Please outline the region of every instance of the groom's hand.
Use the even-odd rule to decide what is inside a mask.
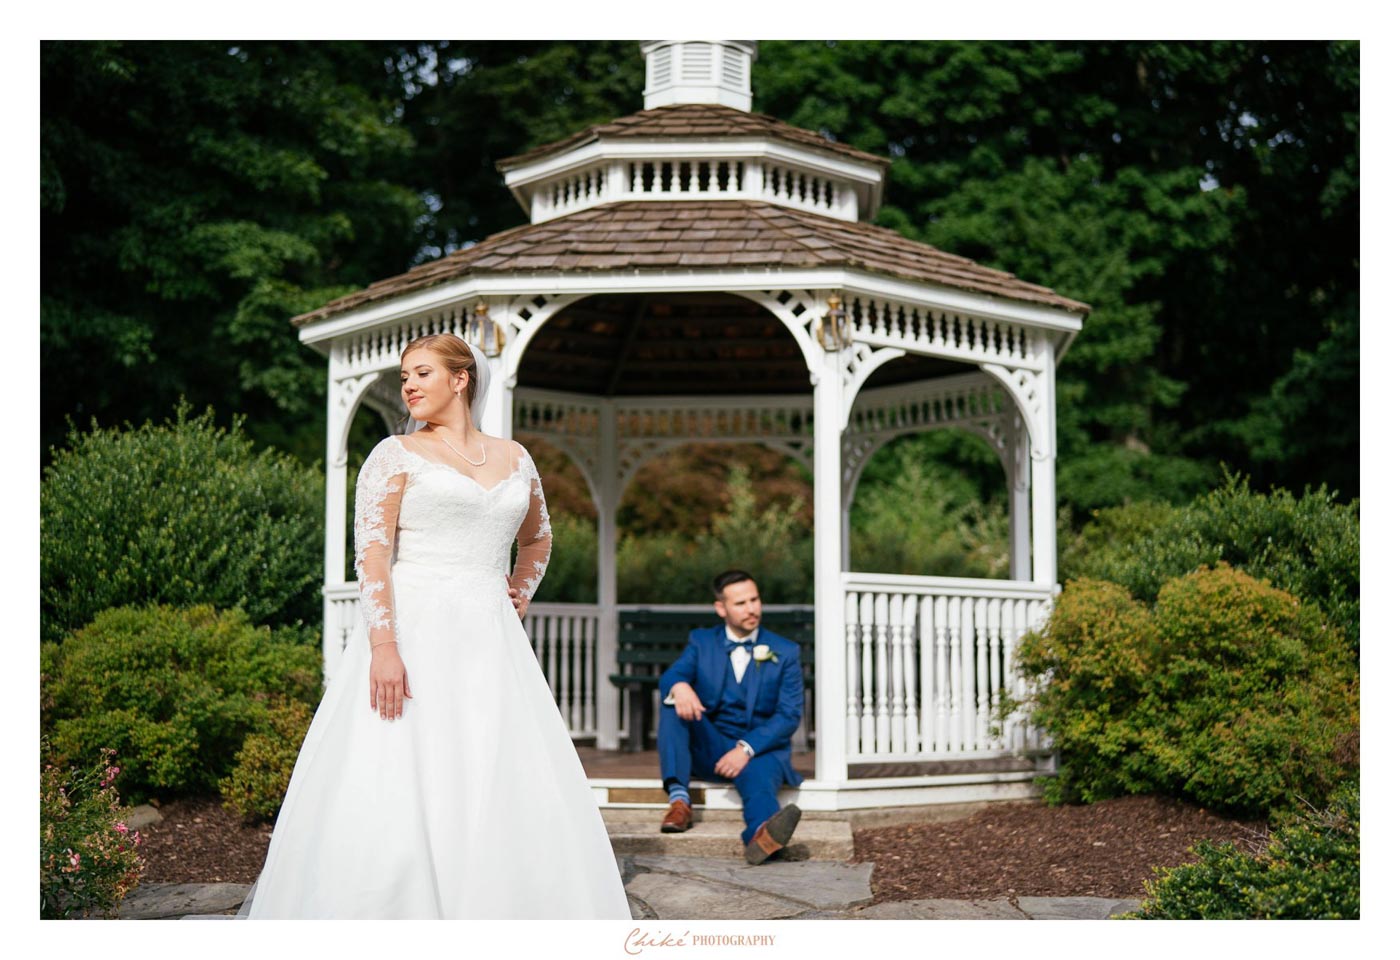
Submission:
[[[678,681],[671,689],[670,693],[674,701],[674,706],[680,719],[688,721],[699,720],[705,708],[691,685],[684,681]]]
[[[729,779],[735,778],[745,767],[750,759],[746,751],[741,746],[736,746],[721,757],[715,766],[715,772]]]

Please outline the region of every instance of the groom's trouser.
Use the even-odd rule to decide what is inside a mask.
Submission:
[[[693,771],[704,781],[731,781],[715,771],[714,767],[721,757],[735,746],[735,737],[725,735],[704,715],[693,721],[682,720],[672,705],[662,705],[658,722],[658,748],[663,783],[672,779],[688,786]],[[744,829],[740,839],[746,846],[759,826],[779,810],[777,795],[782,781],[781,763],[774,754],[760,754],[751,758],[738,776],[732,779],[743,801]]]

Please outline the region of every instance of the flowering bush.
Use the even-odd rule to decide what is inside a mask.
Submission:
[[[62,919],[84,916],[96,911],[110,917],[124,896],[138,883],[143,864],[136,851],[142,841],[139,832],[128,829],[123,820],[123,812],[114,782],[121,770],[112,764],[114,750],[102,750],[100,762],[85,769],[63,769],[49,762],[41,769],[41,918]]]

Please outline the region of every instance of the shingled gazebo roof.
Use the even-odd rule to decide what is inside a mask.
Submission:
[[[661,140],[728,140],[747,136],[773,138],[824,152],[845,159],[887,167],[889,160],[783,122],[768,115],[752,113],[717,104],[697,103],[681,103],[646,110],[601,124],[590,126],[567,137],[497,162],[497,169],[505,172],[600,139],[643,138]]]
[[[552,272],[582,270],[766,267],[845,267],[1087,314],[1091,307],[1009,274],[909,239],[891,230],[859,222],[849,222],[759,201],[628,201],[603,205],[545,222],[517,227],[339,299],[293,319],[300,326],[366,305],[478,273]]]

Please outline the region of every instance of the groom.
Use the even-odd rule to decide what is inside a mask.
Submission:
[[[662,832],[683,832],[693,825],[688,785],[693,769],[704,779],[716,778],[733,781],[743,802],[745,859],[758,865],[789,842],[802,813],[793,803],[779,810],[777,794],[781,784],[799,785],[803,778],[791,767],[790,739],[803,715],[804,694],[799,645],[759,626],[763,610],[756,581],[745,571],[729,570],[714,578],[715,609],[723,624],[692,631],[681,657],[660,677],[660,690],[666,694],[657,724],[661,774],[671,803],[661,827]]]

